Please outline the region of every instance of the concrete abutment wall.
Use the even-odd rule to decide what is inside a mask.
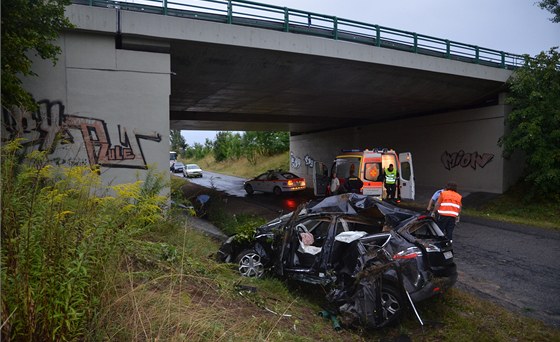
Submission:
[[[498,145],[498,140],[504,133],[504,119],[509,111],[509,106],[500,104],[493,106],[388,122],[360,127],[339,129],[332,131],[292,136],[290,140],[290,167],[293,172],[306,178],[308,184],[312,185],[313,161],[321,161],[330,166],[334,158],[342,149],[388,147],[400,152],[412,152],[416,184],[421,187],[440,188],[449,180],[457,181],[462,192],[482,191],[486,192],[503,193],[518,178],[522,171],[515,162],[506,160],[502,157],[502,150]]]
[[[7,126],[3,125],[2,137],[5,139],[18,132],[29,141],[37,140],[35,145],[29,147],[33,149],[51,150],[55,134],[61,132],[66,143],[59,145],[49,156],[54,163],[66,165],[101,165],[102,180],[107,184],[129,183],[143,178],[149,165],[161,172],[168,172],[169,128],[170,58],[168,54],[120,50],[115,48],[115,36],[98,31],[94,32],[65,32],[57,42],[63,51],[54,67],[50,61],[34,58],[33,69],[37,76],[24,79],[24,86],[40,105],[37,113],[23,113],[15,112]]]

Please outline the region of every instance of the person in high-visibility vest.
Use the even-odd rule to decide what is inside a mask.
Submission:
[[[398,177],[398,173],[397,171],[393,166],[393,164],[390,164],[388,168],[384,170],[384,183],[387,193],[387,200],[391,200],[389,199],[395,200],[396,185]]]
[[[429,202],[426,210],[432,217],[436,217],[435,213],[436,215],[435,207],[441,193],[442,192],[445,190],[445,187],[434,192]]]
[[[457,184],[454,182],[448,182],[446,188],[441,193],[436,204],[435,209],[439,215],[438,224],[448,239],[452,241],[453,231],[457,222],[459,221],[459,217],[462,207],[462,196],[457,191]]]

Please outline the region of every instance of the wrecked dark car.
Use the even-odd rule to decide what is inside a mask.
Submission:
[[[327,298],[334,311],[345,325],[378,328],[397,322],[408,305],[428,298],[453,286],[457,278],[456,266],[454,262],[452,244],[444,235],[432,218],[387,203],[371,197],[355,194],[343,194],[303,205],[291,214],[285,215],[258,228],[253,239],[249,241],[232,235],[221,247],[217,255],[221,261],[236,263],[240,274],[249,277],[261,277],[268,271],[280,277],[294,279],[302,282],[326,286],[330,289]]]

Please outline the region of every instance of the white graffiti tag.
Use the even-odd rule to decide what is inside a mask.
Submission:
[[[301,166],[301,159],[293,154],[293,152],[290,152],[290,157],[291,167],[294,169],[299,169]]]

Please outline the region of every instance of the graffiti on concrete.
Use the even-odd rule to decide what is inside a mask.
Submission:
[[[290,152],[290,158],[291,168],[294,169],[299,169],[301,166],[301,158],[295,156],[293,152]]]
[[[315,160],[311,157],[308,155],[307,154],[304,158],[305,165],[310,168],[313,168],[314,166]]]
[[[76,157],[65,158],[57,157],[51,159],[57,164],[80,165],[86,164],[110,167],[146,169],[147,165],[142,148],[141,140],[161,142],[161,136],[158,132],[146,133],[134,131],[130,132],[124,127],[117,124],[118,142],[113,144],[110,137],[109,130],[105,121],[95,118],[64,114],[64,105],[59,101],[42,100],[38,102],[40,108],[34,112],[28,112],[15,110],[10,112],[3,110],[2,136],[4,141],[18,137],[24,138],[24,146],[53,153],[56,140],[62,145],[83,144],[88,159]]]
[[[2,133],[2,140],[4,141],[16,138],[23,138],[23,145],[27,147],[34,147],[42,151],[48,151],[52,152],[56,136],[60,133],[63,137],[68,138],[65,133],[68,133],[63,129],[64,113],[64,105],[59,101],[40,101],[38,104],[38,110],[34,112],[24,111],[18,108],[9,111],[4,107],[2,111],[3,118]]]
[[[470,166],[475,171],[477,167],[484,168],[494,158],[494,154],[487,153],[479,154],[478,152],[466,153],[462,150],[458,151],[459,152],[450,153],[446,150],[441,156],[441,161],[444,167],[449,170],[458,166],[465,168]]]

